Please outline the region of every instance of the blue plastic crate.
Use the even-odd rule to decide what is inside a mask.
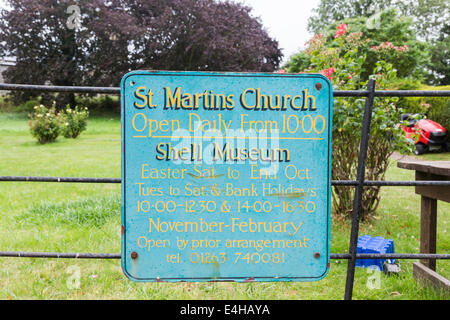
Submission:
[[[395,253],[394,246],[394,241],[390,239],[386,239],[382,237],[373,237],[369,235],[365,235],[360,237],[359,237],[357,245],[357,253],[378,253],[382,254],[387,253]],[[356,259],[356,267],[363,267],[377,268],[381,271],[383,270],[383,266],[387,259]],[[387,262],[394,263],[396,259],[391,259]]]

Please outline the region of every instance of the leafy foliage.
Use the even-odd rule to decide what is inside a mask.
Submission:
[[[353,32],[348,25],[340,25],[331,41],[323,34],[319,34],[313,37],[308,44],[307,53],[310,57],[311,65],[307,71],[319,72],[325,75],[332,81],[333,87],[338,90],[358,90],[367,85],[367,81],[361,77],[366,59],[363,49],[368,43],[361,32]],[[365,99],[358,97],[334,98],[333,117],[332,148],[332,179],[339,180],[356,179],[360,135],[364,110]],[[401,111],[395,107],[396,98],[383,97],[375,100],[373,108],[370,141],[366,166],[366,179],[371,180],[383,180],[389,163],[389,158],[396,147],[407,148],[402,132],[398,126]],[[333,192],[333,201],[337,216],[350,218],[353,205],[353,188],[335,188]],[[390,63],[380,59],[376,64],[371,77],[376,79],[377,89],[386,89],[397,78],[397,73]],[[380,187],[372,186],[365,189],[363,197],[361,218],[367,220],[374,215],[380,199],[379,195]]]
[[[378,60],[381,59],[392,64],[397,71],[397,76],[401,78],[406,77],[413,77],[418,79],[425,78],[426,74],[424,67],[429,65],[428,45],[417,40],[412,28],[412,21],[407,18],[398,18],[394,10],[382,12],[379,17],[379,22],[374,26],[368,24],[368,18],[364,17],[348,18],[330,25],[321,33],[327,46],[332,47],[337,45],[334,41],[336,34],[337,26],[342,25],[347,25],[349,30],[353,33],[358,32],[361,36],[361,40],[358,48],[360,56],[364,56],[366,60],[362,63],[362,67],[360,76],[362,80],[367,80],[372,73]],[[292,58],[286,65],[288,72],[299,72],[303,66],[308,65],[306,53],[300,53]],[[302,60],[297,59],[302,56]]]
[[[311,65],[310,58],[306,51],[301,51],[291,56],[287,62],[283,67],[287,72],[292,73],[297,73],[302,72],[302,71],[307,69]]]
[[[450,25],[447,25],[442,31],[440,37],[436,41],[432,43],[430,51],[431,57],[429,65],[428,64],[427,68],[433,71],[428,75],[428,83],[435,85],[450,85],[450,63],[449,59],[450,55]]]
[[[73,1],[66,0],[7,0],[10,10],[3,10],[0,14],[0,55],[14,55],[17,59],[17,65],[9,68],[4,74],[7,81],[13,83],[50,84],[67,86],[78,85],[105,86],[118,86],[123,75],[130,70],[145,69],[238,71],[274,71],[283,57],[276,41],[270,38],[259,20],[250,15],[251,9],[240,4],[213,0],[113,0],[77,1],[80,11],[80,28],[70,28],[66,25],[69,15],[66,11]],[[76,105],[73,94],[57,100],[57,105]],[[31,96],[30,92],[21,94],[22,99]]]
[[[85,130],[87,125],[87,121],[89,114],[87,108],[80,109],[78,106],[73,109],[72,110],[68,104],[66,109],[57,113],[54,104],[50,109],[41,104],[34,107],[34,112],[28,116],[30,117],[29,124],[30,130],[33,136],[37,138],[39,143],[43,144],[55,141],[61,133],[66,138],[77,138],[81,132]]]
[[[449,131],[450,129],[450,99],[447,97],[403,97],[399,102],[399,104],[406,113],[420,114],[422,118],[426,118],[434,121],[440,124]],[[419,90],[450,90],[450,86],[425,86],[417,85],[412,89]],[[450,143],[450,135],[448,135],[447,139]],[[398,88],[402,88],[401,83]]]
[[[120,100],[118,96],[101,95],[101,96],[88,97],[84,96],[76,96],[76,105],[77,105],[83,108],[87,108],[90,114],[120,113]]]
[[[10,112],[14,110],[15,108],[15,107],[11,100],[8,96],[4,95],[0,95],[0,112]]]
[[[58,114],[59,119],[62,133],[65,138],[77,138],[81,132],[85,130],[87,126],[87,120],[89,116],[88,108],[81,109],[77,106],[72,110],[68,104],[66,109]]]
[[[407,16],[412,18],[415,32],[424,39],[429,40],[438,38],[441,31],[446,24],[448,26],[449,1],[443,0],[376,0],[321,0],[319,6],[313,10],[313,14],[308,21],[308,30],[314,33],[323,32],[329,25],[347,18],[362,17],[375,17],[380,11],[395,9],[403,16]]]
[[[43,105],[39,105],[34,107],[34,113],[30,115],[29,125],[31,133],[34,137],[36,137],[39,143],[43,144],[55,141],[61,132],[59,120],[56,111],[54,107],[48,108]]]
[[[369,0],[321,0],[319,6],[313,10],[314,14],[308,19],[308,29],[314,33],[326,33],[330,26],[334,27],[338,24],[343,22],[350,24],[346,19],[352,18],[365,20],[368,27],[374,30],[373,34],[368,34],[362,30],[370,39],[395,42],[399,35],[404,33],[403,29],[398,27],[401,20],[409,20],[410,30],[423,42],[419,47],[416,43],[415,47],[427,56],[432,56],[425,59],[427,69],[429,70],[426,79],[429,84],[440,85],[450,84],[448,53],[449,47],[449,17],[450,2],[446,0],[381,0],[377,1]],[[383,11],[397,11],[396,19],[384,22],[380,19]],[[404,56],[403,66],[407,68],[410,57]],[[400,78],[404,73],[401,67],[395,66],[399,73]],[[377,35],[381,36],[385,39],[379,39]],[[391,32],[385,33],[389,28]]]

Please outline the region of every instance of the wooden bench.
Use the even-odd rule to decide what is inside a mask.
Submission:
[[[415,193],[421,195],[421,217],[420,250],[421,253],[436,253],[437,225],[437,200],[450,202],[450,187],[440,186],[415,186]],[[397,163],[398,168],[415,170],[415,180],[429,180],[450,181],[450,161],[420,161],[402,160]],[[416,279],[420,279],[438,289],[450,292],[450,281],[440,275],[436,271],[436,259],[424,259],[413,264],[413,274]]]

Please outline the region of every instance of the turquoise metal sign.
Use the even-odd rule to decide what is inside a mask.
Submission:
[[[332,102],[332,86],[326,77],[316,74],[221,73],[199,72],[136,71],[124,75],[121,84],[122,122],[122,268],[128,278],[137,281],[309,281],[322,279],[328,273],[330,252],[330,181]]]

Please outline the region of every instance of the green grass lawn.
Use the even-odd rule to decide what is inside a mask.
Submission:
[[[344,294],[347,260],[332,260],[329,274],[319,282],[245,283],[133,283],[122,274],[120,260],[88,260],[21,258],[0,258],[0,299],[343,299]],[[0,251],[89,252],[120,253],[120,184],[39,183],[35,182],[0,182]],[[120,121],[118,117],[98,117],[90,119],[87,130],[76,140],[60,138],[55,143],[44,145],[37,144],[29,132],[26,116],[0,113],[0,175],[99,177],[120,177],[121,160]],[[397,253],[419,253],[420,199],[412,187],[384,187],[377,217],[373,223],[361,225],[360,235],[367,234],[394,239]],[[400,264],[402,271],[399,275],[389,276],[357,267],[353,299],[446,299],[443,295],[437,295],[435,291],[416,283],[412,275],[412,260],[401,260]],[[437,253],[450,253],[450,236],[448,230],[450,219],[450,204],[440,202],[438,206],[438,234]],[[333,221],[331,231],[331,253],[344,253],[348,251],[350,224]],[[392,161],[386,180],[414,180],[414,172],[397,168],[396,162]],[[450,279],[450,266],[448,261],[438,261],[438,272]],[[430,160],[450,160],[450,153],[442,154],[428,154],[421,157]],[[79,288],[74,287],[74,279],[79,273],[80,279]],[[375,278],[380,280],[375,288],[371,284]]]

